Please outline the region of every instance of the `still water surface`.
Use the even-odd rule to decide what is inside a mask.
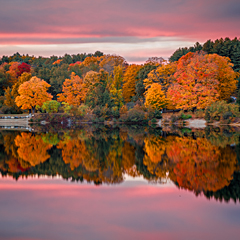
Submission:
[[[197,131],[186,129],[164,132],[159,129],[129,128],[125,127],[117,128],[97,127],[93,126],[79,130],[34,133],[13,131],[0,131],[0,239],[23,239],[27,240],[54,239],[163,239],[239,239],[240,233],[240,148],[239,139],[240,133],[232,129],[208,129]]]

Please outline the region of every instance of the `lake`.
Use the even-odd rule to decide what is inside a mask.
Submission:
[[[98,126],[91,125],[76,129],[57,130],[53,129],[37,129],[36,132],[0,130],[0,239],[7,240],[83,239],[239,239],[240,233],[240,206],[239,202],[240,194],[240,132],[233,128],[206,128],[201,130],[181,129],[169,129],[164,131],[156,127]]]

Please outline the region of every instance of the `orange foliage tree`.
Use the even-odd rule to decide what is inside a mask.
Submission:
[[[17,82],[18,74],[19,68],[18,70],[19,63],[17,62],[10,62],[9,65],[10,65],[9,70],[5,73],[7,73],[11,76],[9,80],[9,83],[12,85],[16,83]]]
[[[237,77],[240,75],[231,68],[234,66],[231,62],[230,58],[217,55],[218,54],[210,54],[206,56],[209,60],[209,61],[213,62],[217,65],[218,69],[217,67],[216,77],[219,82],[218,89],[220,97],[220,100],[229,100],[229,99],[231,95],[237,88],[237,82],[238,84]]]
[[[172,101],[176,108],[180,108],[187,109],[195,107],[199,109],[204,108],[211,104],[219,99],[219,93],[217,88],[219,83],[215,75],[217,69],[217,65],[207,59],[203,53],[189,53],[179,59],[176,72],[174,76],[176,77],[176,83],[171,86],[168,90],[168,96]]]
[[[67,79],[64,81],[61,94],[58,94],[58,101],[63,102],[65,102],[71,105],[77,106],[81,104],[84,100],[86,94],[86,90],[85,85],[84,85],[82,80],[79,76],[72,72],[71,77],[71,79]]]
[[[128,67],[124,75],[123,80],[123,97],[125,101],[126,102],[130,102],[132,97],[135,95],[135,91],[136,77],[138,72],[141,68],[141,66],[139,65],[133,64]]]
[[[43,103],[52,99],[52,95],[49,93],[47,91],[50,86],[47,82],[36,77],[32,77],[29,81],[25,82],[21,85],[20,86],[18,91],[20,95],[16,97],[15,101],[17,106],[22,108],[23,109],[27,109],[32,110],[33,114],[35,109],[36,105],[42,106]]]
[[[230,59],[223,57],[216,55],[218,54],[207,55],[202,52],[198,53],[191,53],[191,52],[180,58],[177,64],[177,70],[174,76],[176,79],[176,83],[171,86],[168,90],[168,96],[172,101],[177,108],[181,108],[186,109],[195,107],[199,109],[204,108],[210,105],[214,102],[220,99],[228,99],[233,91],[235,91],[237,82],[236,80],[237,74],[233,71],[232,66]]]

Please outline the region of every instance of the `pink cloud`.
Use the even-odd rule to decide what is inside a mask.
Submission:
[[[20,38],[25,41],[29,38],[38,43],[43,39],[51,39],[55,36],[60,39],[55,43],[64,42],[65,38],[73,39],[91,37],[112,37],[133,36],[144,37],[177,36],[202,40],[227,36],[232,37],[239,36],[240,33],[239,26],[240,17],[236,9],[240,9],[240,3],[235,0],[231,0],[226,3],[222,0],[194,2],[188,0],[182,1],[176,0],[162,1],[151,0],[146,3],[146,1],[133,0],[113,1],[108,0],[102,1],[93,0],[85,1],[65,0],[51,1],[31,2],[27,1],[23,2],[19,5],[17,0],[3,2],[0,12],[1,23],[0,28],[3,38],[15,40]]]

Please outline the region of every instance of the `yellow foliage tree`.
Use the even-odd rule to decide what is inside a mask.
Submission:
[[[125,64],[126,63],[124,58],[120,56],[116,55],[105,55],[101,57],[101,61],[99,65],[102,68],[109,73],[113,73],[114,70],[116,66],[124,66]]]
[[[32,76],[30,73],[24,72],[18,79],[18,80],[13,86],[11,90],[9,87],[8,87],[5,92],[5,99],[4,103],[6,106],[14,108],[16,112],[19,112],[20,110],[17,106],[15,102],[16,97],[19,96],[18,90],[20,85],[24,83],[25,82],[30,80]]]
[[[4,105],[8,106],[9,107],[13,107],[15,104],[15,100],[13,96],[12,95],[12,91],[10,87],[8,87],[5,91],[4,96],[5,100],[4,101]]]
[[[29,81],[32,77],[31,73],[25,72],[18,78],[18,80],[13,86],[12,91],[12,95],[14,98],[14,99],[18,96],[19,96],[18,90],[21,84],[23,84],[25,82]]]
[[[128,67],[124,75],[123,80],[123,97],[125,101],[126,102],[130,102],[132,97],[135,95],[135,90],[136,78],[138,71],[142,68],[140,67],[142,66],[133,64]]]
[[[113,83],[112,83],[117,90],[118,90],[122,87],[123,75],[123,67],[120,65],[116,66],[115,65],[113,73],[114,77],[113,79]]]
[[[58,97],[58,101],[63,102],[65,102],[71,105],[77,106],[81,104],[84,100],[86,94],[86,90],[85,85],[82,80],[79,76],[72,72],[71,77],[71,79],[65,79],[62,89],[62,93],[57,95]]]
[[[166,93],[168,88],[175,80],[174,74],[175,74],[177,66],[175,62],[167,64],[165,64],[160,66],[156,69],[152,70],[148,75],[148,77],[144,80],[144,84],[146,87],[154,83],[159,83],[161,86],[163,91]]]
[[[161,85],[157,83],[153,83],[147,90],[145,93],[146,101],[145,100],[145,105],[148,109],[150,107],[157,110],[161,110],[163,108],[167,105],[167,100],[164,93],[161,88]]]
[[[100,80],[99,76],[99,73],[95,71],[90,71],[85,75],[84,80],[85,88],[88,89],[92,88],[92,86],[94,86],[97,82],[98,84]]]
[[[35,109],[36,105],[42,106],[43,103],[52,99],[52,95],[49,93],[47,91],[50,86],[47,82],[36,77],[32,77],[29,81],[25,82],[21,85],[20,86],[18,91],[20,95],[16,97],[15,101],[17,106],[22,108],[23,109],[27,109],[32,110],[33,114]]]

